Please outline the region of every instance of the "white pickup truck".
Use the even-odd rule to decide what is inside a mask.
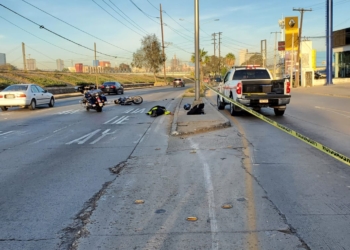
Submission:
[[[291,93],[291,87],[288,79],[273,80],[273,79],[268,69],[256,66],[241,66],[237,67],[234,67],[227,72],[222,83],[221,81],[218,89],[220,93],[246,106],[258,111],[263,107],[272,107],[276,116],[283,116],[286,108],[286,105],[290,103]],[[221,96],[217,94],[217,106],[219,110],[224,109],[226,105],[230,104],[230,112],[232,116],[239,115],[242,111],[242,109],[226,100]]]

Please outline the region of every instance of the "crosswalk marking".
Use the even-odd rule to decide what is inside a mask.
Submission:
[[[125,113],[129,113],[135,109],[130,109],[125,111],[123,112]]]
[[[123,116],[119,118],[118,117],[120,116],[117,116],[105,122],[104,124],[123,124],[123,122],[129,120],[129,116]]]
[[[3,131],[0,131],[1,135],[0,133],[0,136],[9,134],[14,132],[15,131],[10,131],[2,133],[1,132]]]
[[[79,109],[77,110],[68,110],[57,113],[57,114],[61,114],[59,115],[64,114],[73,114],[80,111]]]
[[[145,108],[140,109],[138,108],[134,109],[132,109],[124,111],[124,113],[144,113],[145,112]]]
[[[73,143],[82,144],[84,143],[91,138],[101,130],[102,129],[98,129],[90,133],[79,138],[65,144],[69,145]]]
[[[102,129],[98,129],[81,137],[77,139],[71,141],[65,144],[67,145],[74,144],[72,143],[80,144],[80,145],[85,143],[100,132],[101,130]],[[88,144],[94,144],[99,141],[106,136],[109,135],[115,134],[118,131],[110,132],[109,133],[110,129],[106,129],[108,130],[103,131],[99,137]]]

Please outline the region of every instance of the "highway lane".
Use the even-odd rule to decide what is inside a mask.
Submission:
[[[266,198],[273,204],[289,226],[291,232],[299,236],[301,240],[311,249],[348,249],[350,241],[346,234],[350,228],[350,198],[349,194],[350,184],[350,167],[342,163],[310,146],[251,115],[247,114],[237,117],[230,117],[228,109],[222,112],[232,120],[233,126],[240,128],[239,132],[244,140],[249,144],[251,149],[250,157],[253,161],[251,173],[256,180],[256,184],[266,192]],[[304,93],[293,93],[292,100],[283,117],[274,117],[272,109],[263,109],[261,113],[278,122],[349,157],[350,157],[350,114],[347,108],[350,104],[350,98],[344,98],[312,95]],[[214,97],[211,102],[215,103]]]
[[[145,101],[141,105],[119,106],[112,104],[105,107],[102,113],[91,111],[87,112],[78,102],[80,98],[74,98],[57,100],[55,108],[39,108],[33,111],[25,109],[11,109],[6,112],[1,112],[0,120],[0,156],[1,160],[0,173],[0,242],[0,249],[66,249],[78,232],[80,227],[83,223],[83,217],[94,209],[95,201],[109,184],[116,176],[108,170],[125,161],[136,150],[140,155],[156,149],[152,144],[154,134],[158,133],[154,128],[164,127],[164,132],[168,127],[171,116],[160,119],[154,119],[144,114],[154,105],[163,105],[173,111],[176,102],[184,89],[175,89],[166,87],[127,91],[124,95],[142,95]],[[141,140],[148,140],[148,146],[135,150]],[[157,138],[157,145],[164,145],[167,137]],[[110,95],[109,100],[119,97]]]

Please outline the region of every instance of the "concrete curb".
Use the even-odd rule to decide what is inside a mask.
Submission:
[[[177,130],[177,123],[179,108],[180,104],[182,103],[183,97],[181,97],[177,105],[176,106],[174,113],[171,129],[171,134],[172,136],[176,136],[180,134],[179,133]]]
[[[199,128],[193,124],[199,123],[203,123],[204,122],[193,121],[189,121],[189,123],[193,125],[194,129],[190,131],[186,132],[182,132],[178,131],[178,117],[181,103],[182,103],[183,98],[181,98],[178,104],[174,113],[174,116],[171,128],[171,135],[174,136],[187,135],[211,131],[219,129],[226,128],[231,126],[231,124],[228,118],[227,118],[213,107],[213,105],[205,98],[207,97],[203,97],[202,99],[205,104],[205,108],[209,108],[210,109],[224,121],[220,122],[216,122],[208,125],[204,127]]]

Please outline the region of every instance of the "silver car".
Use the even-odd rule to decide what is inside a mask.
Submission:
[[[55,103],[54,95],[45,90],[39,86],[34,84],[15,84],[9,86],[0,92],[0,107],[2,111],[8,110],[8,107],[24,107],[33,110],[39,105],[48,105],[49,107],[53,107]]]

